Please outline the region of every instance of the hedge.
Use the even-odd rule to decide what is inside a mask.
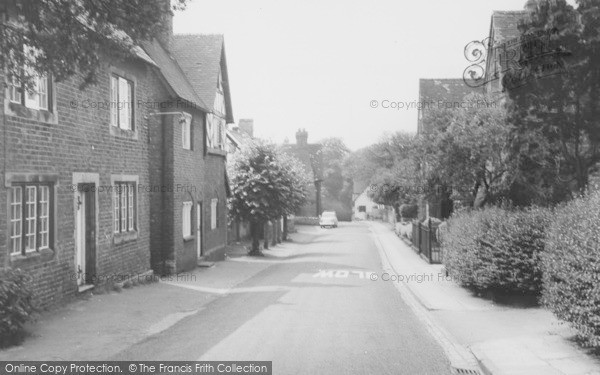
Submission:
[[[593,347],[600,348],[600,191],[587,196],[577,199],[558,209],[555,219],[551,225],[546,241],[546,251],[543,257],[543,267],[544,273],[542,302],[559,318],[571,324],[578,331],[578,335],[584,345]]]
[[[0,269],[0,348],[18,343],[22,338],[24,334],[24,324],[31,319],[35,310],[33,302],[33,294],[29,286],[30,279],[24,272],[18,269]]]
[[[450,219],[442,237],[443,262],[450,276],[464,286],[480,291],[537,295],[541,292],[542,278],[541,255],[544,249],[545,230],[548,226],[551,215],[549,209],[531,208],[524,210],[512,210],[494,207],[484,209],[459,212]]]

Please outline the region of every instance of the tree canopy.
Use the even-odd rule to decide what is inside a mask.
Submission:
[[[530,17],[520,24],[521,40],[529,41],[520,45],[519,65],[514,67],[507,73],[507,82],[518,81],[521,85],[506,85],[509,101],[510,122],[514,124],[512,150],[519,163],[519,178],[521,189],[528,193],[533,201],[558,201],[566,199],[570,194],[579,194],[586,188],[588,177],[600,160],[600,0],[577,0],[578,8],[573,7],[564,0],[539,0],[529,2]]]
[[[176,10],[184,8],[188,0],[176,0],[172,7],[169,0],[89,0],[83,1],[61,0],[4,0],[0,8],[0,68],[5,69],[9,77],[21,80],[29,86],[34,75],[52,74],[57,82],[78,74],[83,77],[83,85],[96,83],[101,63],[101,56],[107,56],[111,59],[122,59],[134,56],[136,46],[143,40],[151,40],[165,29],[164,18]],[[29,69],[23,70],[26,65]]]

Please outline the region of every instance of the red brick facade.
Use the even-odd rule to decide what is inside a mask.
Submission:
[[[0,154],[2,158],[0,187],[0,267],[22,268],[32,276],[36,298],[42,306],[49,306],[87,286],[123,281],[130,277],[136,277],[152,269],[159,274],[185,271],[195,267],[199,257],[225,247],[227,222],[226,202],[225,153],[207,153],[205,128],[206,110],[184,100],[174,91],[162,68],[140,58],[122,63],[106,64],[97,84],[80,91],[81,78],[77,77],[53,85],[50,95],[52,104],[48,111],[29,109],[8,99],[8,88],[0,90]],[[49,186],[49,246],[30,251],[16,242],[13,226],[26,224],[13,224],[16,209],[24,214],[19,220],[25,220],[25,209],[29,209],[29,202],[22,198],[23,205],[16,206],[15,186],[31,186]],[[107,104],[111,97],[111,79],[113,73],[133,83],[133,130],[124,130],[111,125],[111,111]],[[190,117],[191,149],[184,148],[182,120]],[[191,202],[189,235],[183,233],[184,202]],[[211,201],[218,197],[218,227],[211,230]],[[132,186],[126,195],[115,198],[115,187],[123,182]],[[203,225],[198,239],[198,213],[200,208]],[[82,274],[92,277],[78,287]],[[91,195],[84,195],[81,189],[94,188]],[[127,228],[125,232],[119,234],[115,228]],[[41,216],[42,202],[35,209]],[[13,253],[20,245],[23,253]],[[86,248],[86,253],[78,252],[79,247]],[[116,216],[128,218],[121,222]],[[39,217],[36,224],[42,229]]]

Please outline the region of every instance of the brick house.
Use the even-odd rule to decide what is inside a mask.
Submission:
[[[173,53],[194,89],[202,100],[210,106],[210,112],[206,114],[204,161],[204,181],[203,218],[202,256],[217,255],[217,251],[224,249],[227,244],[228,221],[227,212],[227,199],[230,194],[226,166],[227,147],[226,136],[227,125],[234,122],[233,116],[224,42],[223,35],[180,34],[173,37]]]
[[[218,116],[232,121],[226,72],[214,80],[214,92],[221,87],[227,92],[226,111],[215,110],[215,98],[207,105],[198,88],[174,58],[174,39],[168,30],[160,39],[136,49],[136,58],[120,62],[104,60],[98,83],[83,90],[78,89],[83,77],[76,76],[63,82],[55,82],[50,75],[37,78],[37,92],[30,93],[8,81],[1,71],[0,78],[6,84],[0,92],[0,152],[3,156],[0,177],[0,200],[5,208],[0,213],[0,266],[23,269],[32,276],[35,296],[42,306],[52,305],[62,298],[101,284],[150,275],[152,269],[159,273],[177,272],[195,267],[199,257],[225,246],[226,241],[225,200],[228,188],[224,169],[225,151],[215,139],[217,132],[224,132],[224,125],[212,118]]]

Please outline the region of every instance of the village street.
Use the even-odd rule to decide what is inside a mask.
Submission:
[[[33,335],[21,346],[0,352],[0,360],[131,360],[272,360],[274,374],[343,374],[356,373],[391,374],[450,374],[449,363],[442,350],[403,299],[392,281],[371,280],[383,274],[380,256],[367,223],[343,223],[336,229],[300,226],[300,232],[292,235],[293,241],[274,247],[265,258],[248,258],[241,252],[208,268],[202,268],[174,279],[92,297],[88,300],[75,302],[43,316],[31,330]]]

